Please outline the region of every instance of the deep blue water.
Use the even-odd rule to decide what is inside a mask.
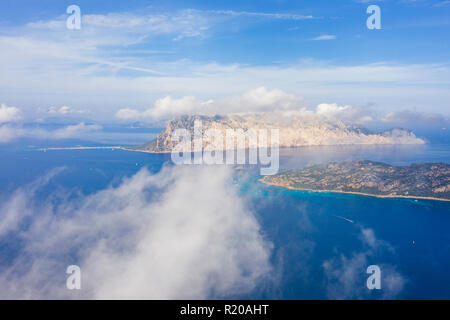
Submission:
[[[442,202],[401,199],[382,199],[354,195],[324,194],[296,191],[288,191],[278,188],[268,187],[260,197],[271,200],[255,205],[265,230],[275,244],[275,250],[283,260],[282,278],[277,298],[298,299],[324,298],[324,289],[320,284],[324,277],[321,264],[332,257],[338,257],[342,254],[349,258],[354,254],[366,250],[360,240],[360,226],[374,230],[377,239],[387,242],[394,252],[385,248],[368,256],[368,264],[389,264],[395,266],[407,282],[403,291],[397,298],[412,299],[431,299],[450,298],[450,276],[447,271],[450,264],[450,235],[448,231],[450,224],[450,204]],[[360,285],[364,286],[366,277],[365,270],[360,269]],[[363,297],[370,298],[379,298],[376,291]],[[338,217],[343,217],[355,221],[351,223]]]
[[[450,299],[450,274],[447,269],[450,264],[450,202],[406,199],[382,199],[362,196],[285,190],[281,188],[265,186],[258,182],[257,172],[253,170],[237,170],[235,180],[243,197],[247,198],[261,225],[264,237],[274,244],[272,262],[274,269],[272,278],[265,280],[253,293],[237,298],[318,299],[330,298],[329,286],[337,281],[327,276],[323,265],[325,261],[332,261],[338,270],[342,266],[343,257],[349,261],[358,254],[365,253],[366,263],[362,266],[356,266],[355,296],[346,294],[345,298],[383,298],[383,290],[370,292],[365,289],[365,268],[369,264],[386,265],[387,270],[394,268],[405,282],[403,289],[395,298],[414,299],[425,298]],[[119,182],[122,177],[132,175],[145,166],[152,172],[158,172],[164,163],[170,163],[170,155],[148,154],[115,150],[71,150],[42,152],[26,144],[0,147],[0,199],[5,200],[15,189],[30,182],[52,169],[63,166],[68,168],[53,179],[43,192],[43,197],[57,189],[78,189],[87,195]],[[281,169],[301,167],[307,164],[352,159],[366,159],[398,164],[428,161],[450,162],[450,146],[445,144],[434,144],[425,146],[347,147],[316,147],[281,151]],[[372,229],[381,245],[371,251],[361,239],[361,228]],[[2,243],[1,255],[13,254],[15,246],[11,243]]]

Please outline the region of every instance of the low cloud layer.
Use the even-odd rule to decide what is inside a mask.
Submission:
[[[230,170],[225,168],[172,167],[164,169],[154,176],[144,169],[115,187],[111,187],[89,196],[81,196],[74,200],[68,200],[66,191],[49,198],[62,200],[61,205],[55,205],[58,201],[39,202],[36,193],[56,172],[24,189],[16,191],[10,199],[4,203],[0,211],[0,239],[15,239],[23,243],[18,256],[6,267],[0,268],[0,298],[53,298],[198,299],[226,296],[250,292],[271,270],[269,260],[271,245],[262,238],[259,225],[253,214],[235,192],[230,181]],[[65,285],[66,267],[77,263],[82,269],[82,290],[77,292],[66,290]]]
[[[286,93],[281,90],[277,89],[270,90],[264,87],[260,87],[246,92],[241,95],[228,97],[217,101],[213,100],[199,101],[193,96],[185,96],[178,99],[167,96],[156,101],[153,107],[143,111],[127,108],[119,110],[116,114],[116,118],[124,120],[153,119],[176,116],[187,114],[206,114],[210,115],[217,114],[252,112],[265,112],[282,111],[298,109],[301,105],[301,99],[291,94]]]
[[[441,114],[435,113],[428,114],[428,113],[407,110],[396,112],[390,112],[385,115],[380,120],[385,123],[404,124],[408,124],[412,123],[418,126],[436,126],[449,124],[450,120]]]
[[[1,104],[0,113],[0,144],[15,141],[22,138],[26,138],[48,140],[57,140],[78,137],[83,134],[103,129],[100,125],[92,124],[87,124],[83,122],[66,126],[61,128],[50,130],[34,126],[25,125],[22,116],[23,112],[19,108],[7,106],[6,104]],[[64,106],[60,108],[50,108],[45,112],[52,115],[70,115],[83,113],[68,106]]]
[[[99,130],[103,127],[93,124],[80,123],[75,125],[69,125],[65,127],[59,129],[53,130],[48,130],[40,128],[32,128],[24,126],[15,125],[11,125],[7,124],[0,126],[0,143],[8,143],[22,138],[26,138],[46,140],[53,140],[66,139],[71,138],[78,137],[83,134]]]
[[[315,110],[306,108],[301,97],[290,94],[278,89],[271,90],[264,87],[260,87],[236,96],[227,97],[217,101],[213,100],[200,101],[193,96],[186,96],[178,99],[167,96],[156,101],[153,107],[143,111],[129,108],[120,109],[116,114],[116,118],[127,121],[146,120],[151,120],[174,117],[187,114],[221,115],[231,113],[243,113],[280,112],[288,115],[293,114],[315,117],[330,121],[342,121],[360,123],[371,122],[373,119],[368,111],[361,108],[355,107],[349,105],[341,106],[335,103],[322,103],[317,106]]]
[[[123,108],[115,113],[115,118],[125,122],[135,121],[150,122],[172,119],[182,115],[204,115],[211,116],[216,115],[239,114],[274,113],[284,117],[303,117],[310,120],[326,121],[335,124],[341,122],[352,125],[370,126],[382,130],[397,127],[406,128],[414,131],[417,128],[427,127],[446,130],[450,125],[450,118],[438,113],[430,113],[407,110],[386,113],[375,108],[372,104],[360,105],[340,104],[333,102],[320,103],[314,107],[308,107],[302,97],[277,89],[269,89],[265,87],[258,87],[238,95],[228,96],[215,100],[201,100],[193,96],[185,96],[178,98],[168,96],[158,99],[151,108],[143,110],[128,108]]]
[[[53,107],[51,107],[41,112],[47,113],[46,114],[55,116],[75,115],[79,115],[88,113],[88,111],[86,110],[81,110],[75,109],[69,106],[66,106],[66,105],[59,108]]]

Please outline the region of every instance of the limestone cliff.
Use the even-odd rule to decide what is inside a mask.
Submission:
[[[292,147],[322,145],[352,145],[397,144],[425,144],[423,140],[416,137],[414,133],[404,129],[393,129],[380,133],[372,133],[368,130],[358,126],[345,124],[341,122],[335,123],[302,116],[289,116],[273,114],[253,114],[248,115],[204,116],[199,115],[178,117],[168,122],[167,127],[152,141],[136,148],[150,152],[170,152],[178,142],[172,141],[172,133],[177,129],[187,129],[193,137],[195,120],[201,120],[203,133],[209,129],[217,129],[225,136],[227,129],[242,129],[245,133],[250,130],[273,129],[279,129],[279,147]],[[256,147],[258,146],[247,143],[246,147]],[[206,143],[203,142],[203,149]]]

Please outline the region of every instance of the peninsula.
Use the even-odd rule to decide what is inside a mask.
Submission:
[[[358,160],[310,166],[299,170],[291,170],[264,177],[260,181],[266,184],[283,187],[295,190],[301,190],[317,192],[324,192],[347,193],[379,197],[400,198],[428,199],[446,201],[450,201],[450,165],[445,163],[418,163],[405,166],[394,166],[384,163],[365,160]]]

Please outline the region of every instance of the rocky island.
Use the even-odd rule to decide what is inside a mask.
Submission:
[[[357,160],[344,162],[310,166],[299,170],[290,170],[271,176],[267,176],[259,180],[266,184],[297,190],[302,190],[318,192],[333,192],[358,194],[381,197],[401,197],[450,201],[450,165],[445,163],[418,163],[407,166],[394,166],[379,162]]]
[[[274,113],[263,113],[261,114],[233,114],[213,116],[194,115],[190,116],[183,116],[170,120],[164,130],[153,140],[146,144],[128,149],[152,153],[166,153],[171,152],[177,142],[172,141],[172,133],[177,129],[186,129],[193,134],[195,121],[201,121],[203,130],[216,129],[224,133],[227,129],[242,130],[247,133],[248,130],[273,129],[279,129],[279,147],[283,148],[307,146],[336,145],[363,145],[410,144],[422,144],[426,143],[411,131],[397,128],[378,133],[374,133],[360,126],[338,122],[334,123],[313,117],[280,114]],[[248,148],[257,148],[259,145],[247,145]],[[198,144],[193,141],[192,145],[202,145],[202,143]]]

